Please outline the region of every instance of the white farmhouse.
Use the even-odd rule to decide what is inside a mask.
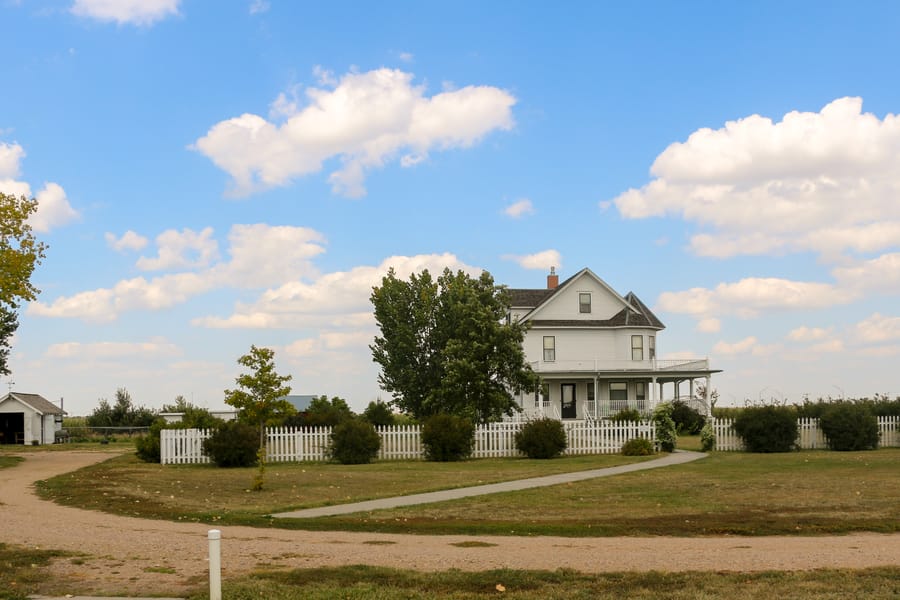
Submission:
[[[587,267],[561,283],[552,267],[545,289],[509,289],[511,304],[509,319],[527,323],[529,327],[524,342],[525,358],[542,378],[543,388],[539,394],[522,394],[517,398],[525,416],[545,415],[561,419],[594,419],[608,417],[626,408],[646,413],[664,398],[665,384],[672,384],[670,398],[679,396],[681,382],[688,382],[689,396],[694,397],[694,380],[703,378],[706,390],[710,390],[710,375],[722,371],[709,369],[709,359],[658,360],[658,334],[666,327],[634,293],[621,296]]]

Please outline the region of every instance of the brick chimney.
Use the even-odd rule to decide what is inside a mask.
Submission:
[[[555,271],[555,267],[551,266],[550,273],[547,277],[547,289],[556,289],[559,284],[559,278]]]

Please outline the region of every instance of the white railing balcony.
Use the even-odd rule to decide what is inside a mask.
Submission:
[[[582,360],[534,361],[530,363],[534,371],[538,373],[586,373],[638,371],[645,372],[704,371],[709,369],[709,362],[707,358],[701,358],[662,360],[658,359],[646,360],[627,360],[601,359]]]

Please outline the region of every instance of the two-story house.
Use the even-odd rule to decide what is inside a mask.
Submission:
[[[657,358],[657,337],[665,326],[633,292],[621,296],[587,267],[561,283],[552,267],[545,289],[509,289],[511,300],[509,319],[529,323],[524,343],[526,358],[543,380],[543,390],[535,395],[522,394],[517,398],[526,416],[544,415],[562,419],[593,419],[611,416],[628,407],[646,413],[666,397],[666,384],[671,384],[668,399],[680,397],[680,383],[687,382],[689,397],[695,396],[694,380],[705,379],[705,390],[710,390],[710,375],[721,371],[710,369],[708,359],[661,360]]]

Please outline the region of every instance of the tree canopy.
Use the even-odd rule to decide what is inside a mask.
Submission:
[[[294,413],[294,407],[284,398],[292,391],[287,383],[293,378],[289,375],[283,376],[275,372],[274,351],[268,348],[252,346],[249,353],[239,358],[237,362],[251,372],[239,375],[236,379],[237,389],[225,391],[225,402],[239,410],[239,420],[258,426],[260,434],[260,447],[264,445],[264,429],[267,422],[278,416]]]
[[[381,367],[378,383],[393,396],[392,403],[402,411],[421,419],[440,412],[469,417],[477,422],[496,420],[519,409],[511,393],[535,389],[539,379],[526,362],[522,344],[525,332],[525,325],[505,322],[509,307],[508,293],[485,271],[475,279],[463,271],[453,272],[446,268],[436,281],[427,270],[411,275],[408,281],[398,279],[392,268],[371,295],[376,321],[381,331],[371,347],[373,358]]]
[[[9,375],[8,360],[11,339],[18,326],[16,311],[22,302],[34,300],[39,292],[30,280],[34,270],[44,257],[46,245],[36,239],[28,222],[28,218],[37,210],[37,200],[0,192],[0,375]]]

